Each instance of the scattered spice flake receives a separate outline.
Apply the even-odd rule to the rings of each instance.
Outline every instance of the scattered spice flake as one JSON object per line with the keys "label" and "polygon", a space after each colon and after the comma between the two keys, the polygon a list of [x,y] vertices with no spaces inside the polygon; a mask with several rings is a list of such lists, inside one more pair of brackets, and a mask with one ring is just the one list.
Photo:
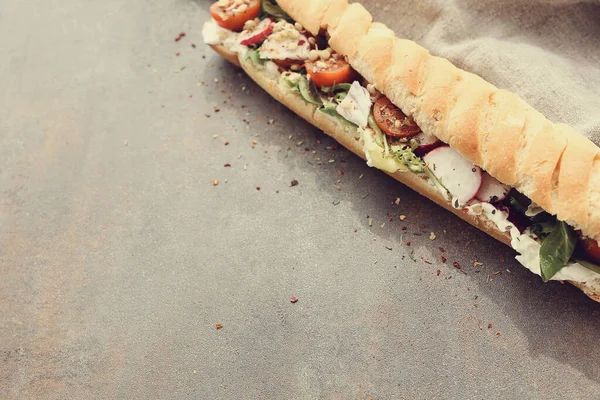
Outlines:
{"label": "scattered spice flake", "polygon": [[192,48],[196,48],[196,46],[193,42],[191,45]]}
{"label": "scattered spice flake", "polygon": [[502,271],[497,271],[493,272],[493,275],[497,275],[495,276],[500,275],[501,275]]}
{"label": "scattered spice flake", "polygon": [[406,216],[404,215],[400,215],[399,218],[402,222],[403,221],[406,219]]}
{"label": "scattered spice flake", "polygon": [[495,336],[498,337],[501,335],[499,331],[495,333]]}
{"label": "scattered spice flake", "polygon": [[406,241],[406,246],[411,246],[411,242],[409,240],[407,243]]}
{"label": "scattered spice flake", "polygon": [[275,119],[269,119],[267,122],[268,125],[273,125],[275,121],[273,120]]}
{"label": "scattered spice flake", "polygon": [[210,114],[206,113],[204,114],[206,118],[210,118],[212,116]]}
{"label": "scattered spice flake", "polygon": [[177,56],[180,56],[180,51],[178,51],[174,54]]}
{"label": "scattered spice flake", "polygon": [[406,231],[407,229],[406,225],[405,227],[404,225],[401,229],[403,230],[401,231]]}
{"label": "scattered spice flake", "polygon": [[507,274],[508,273],[511,273],[510,269],[506,269]]}
{"label": "scattered spice flake", "polygon": [[446,263],[447,262],[447,258],[443,256],[441,256],[441,259],[443,263]]}
{"label": "scattered spice flake", "polygon": [[472,265],[473,265],[474,268],[476,268],[483,265],[483,263],[479,262],[476,260],[475,260]]}
{"label": "scattered spice flake", "polygon": [[372,227],[372,224],[373,220],[370,216],[369,218],[369,226]]}
{"label": "scattered spice flake", "polygon": [[225,162],[224,167],[231,167],[231,164],[230,163],[226,163]]}
{"label": "scattered spice flake", "polygon": [[331,163],[335,163],[335,160],[333,159],[331,159],[327,162]]}
{"label": "scattered spice flake", "polygon": [[[340,204],[340,201],[336,200],[337,201],[333,201],[333,205],[336,206]],[[355,231],[356,233],[356,230]]]}
{"label": "scattered spice flake", "polygon": [[218,106],[214,106],[213,108],[214,112],[220,112],[220,108]]}
{"label": "scattered spice flake", "polygon": [[259,191],[260,191],[261,187],[260,186],[256,186],[256,190]]}
{"label": "scattered spice flake", "polygon": [[369,195],[369,193],[368,193],[364,195],[360,198],[364,199],[368,197]]}
{"label": "scattered spice flake", "polygon": [[380,228],[384,228],[385,226],[385,222],[381,224],[380,227]]}
{"label": "scattered spice flake", "polygon": [[362,179],[364,175],[365,174],[361,174],[358,179]]}
{"label": "scattered spice flake", "polygon": [[224,143],[225,146],[229,145],[229,143],[230,143],[227,139]]}
{"label": "scattered spice flake", "polygon": [[436,239],[436,234],[434,232],[430,232],[429,239],[432,241]]}
{"label": "scattered spice flake", "polygon": [[442,271],[438,269],[436,273],[436,276],[440,276],[441,272]]}
{"label": "scattered spice flake", "polygon": [[483,329],[483,325],[481,320],[478,320],[478,326],[481,331]]}
{"label": "scattered spice flake", "polygon": [[490,322],[488,325],[488,329],[492,329],[492,325]]}
{"label": "scattered spice flake", "polygon": [[338,175],[342,176],[344,175],[344,171],[340,169],[338,169],[335,171],[339,174]]}
{"label": "scattered spice flake", "polygon": [[[182,38],[186,36],[186,33],[184,32],[182,32],[174,38],[174,41],[177,42],[181,40]],[[195,47],[195,45],[192,46]]]}
{"label": "scattered spice flake", "polygon": [[439,248],[440,252],[445,252],[446,250],[444,248],[440,247]]}
{"label": "scattered spice flake", "polygon": [[391,251],[393,250],[391,247],[385,246],[385,248]]}
{"label": "scattered spice flake", "polygon": [[182,65],[180,69],[182,71],[186,69],[186,66],[184,65]]}
{"label": "scattered spice flake", "polygon": [[291,304],[292,303],[296,303],[298,302],[298,298],[296,296],[292,296],[290,299]]}
{"label": "scattered spice flake", "polygon": [[394,202],[396,205],[399,205],[401,200],[400,200],[399,196]]}
{"label": "scattered spice flake", "polygon": [[459,263],[455,261],[452,265],[456,268],[460,270],[462,268],[460,264]]}
{"label": "scattered spice flake", "polygon": [[221,324],[216,324],[216,329],[219,330],[223,328],[223,325]]}
{"label": "scattered spice flake", "polygon": [[299,184],[298,180],[294,179],[291,182],[290,186],[293,187],[298,185]]}
{"label": "scattered spice flake", "polygon": [[415,262],[417,262],[416,258],[414,256],[414,251],[411,251],[409,254],[409,256],[411,259],[412,260]]}
{"label": "scattered spice flake", "polygon": [[257,144],[257,142],[253,140],[251,143],[252,148],[254,148]]}
{"label": "scattered spice flake", "polygon": [[304,140],[299,140],[301,141],[296,142],[296,146],[301,146],[304,142]]}
{"label": "scattered spice flake", "polygon": [[499,260],[500,260],[501,263],[504,263],[505,261],[505,259],[502,255]]}
{"label": "scattered spice flake", "polygon": [[213,181],[213,186],[217,186],[219,183],[220,182],[216,179],[214,180]]}

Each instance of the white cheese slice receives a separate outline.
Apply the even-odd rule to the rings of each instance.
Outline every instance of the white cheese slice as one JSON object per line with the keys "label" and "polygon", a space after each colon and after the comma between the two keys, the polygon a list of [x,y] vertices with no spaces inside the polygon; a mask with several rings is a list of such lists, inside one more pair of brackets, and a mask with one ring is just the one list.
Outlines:
{"label": "white cheese slice", "polygon": [[354,81],[347,95],[341,103],[336,108],[336,110],[342,117],[364,129],[367,125],[371,107],[371,100],[370,95],[367,89],[360,85],[358,81]]}

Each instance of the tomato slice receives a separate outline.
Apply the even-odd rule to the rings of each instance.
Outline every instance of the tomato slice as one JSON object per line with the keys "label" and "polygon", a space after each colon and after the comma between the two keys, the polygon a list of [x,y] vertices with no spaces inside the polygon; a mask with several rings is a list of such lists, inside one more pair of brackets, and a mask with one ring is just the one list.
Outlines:
{"label": "tomato slice", "polygon": [[304,61],[300,60],[286,59],[282,60],[272,59],[271,61],[278,65],[281,69],[285,70],[289,70],[292,66],[297,65],[300,69],[303,64]]}
{"label": "tomato slice", "polygon": [[347,83],[353,82],[357,76],[356,72],[351,67],[344,59],[344,58],[338,55],[331,55],[328,60],[307,61],[305,65],[307,72],[311,79],[318,87],[327,86],[333,86],[334,84]]}
{"label": "tomato slice", "polygon": [[386,97],[382,95],[375,104],[373,111],[375,120],[380,129],[381,129],[389,136],[406,138],[414,136],[421,132],[421,130],[412,118],[408,117]]}
{"label": "tomato slice", "polygon": [[260,0],[246,0],[241,4],[236,4],[234,0],[221,0],[212,4],[210,8],[210,13],[219,26],[232,31],[242,31],[246,22],[259,16],[260,12]]}
{"label": "tomato slice", "polygon": [[597,241],[589,238],[581,238],[580,243],[583,250],[588,259],[593,262],[600,265],[600,248]]}

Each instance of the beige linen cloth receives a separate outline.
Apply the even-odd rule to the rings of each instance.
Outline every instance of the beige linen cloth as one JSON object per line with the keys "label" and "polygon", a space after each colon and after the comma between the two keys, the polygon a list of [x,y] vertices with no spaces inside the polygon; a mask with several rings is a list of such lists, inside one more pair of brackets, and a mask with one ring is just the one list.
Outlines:
{"label": "beige linen cloth", "polygon": [[569,0],[430,0],[378,1],[362,0],[362,4],[373,14],[375,20],[385,23],[400,36],[413,40],[426,48],[433,54],[447,58],[457,66],[477,74],[498,87],[513,91],[546,116],[549,120],[568,124],[600,145],[600,0],[575,1]]}

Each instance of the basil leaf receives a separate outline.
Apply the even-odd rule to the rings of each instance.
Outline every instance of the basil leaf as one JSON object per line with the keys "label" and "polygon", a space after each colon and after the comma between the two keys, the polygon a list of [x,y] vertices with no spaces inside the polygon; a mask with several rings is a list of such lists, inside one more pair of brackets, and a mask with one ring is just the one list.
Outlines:
{"label": "basil leaf", "polygon": [[348,128],[357,128],[359,127],[355,124],[347,120],[339,114],[333,106],[328,106],[326,107],[319,107],[318,111],[331,116],[338,119],[340,122]]}
{"label": "basil leaf", "polygon": [[246,59],[250,59],[254,64],[259,65],[264,65],[268,60],[260,58],[260,54],[259,50],[256,50],[252,49],[247,52]]}
{"label": "basil leaf", "polygon": [[543,242],[539,252],[540,260],[541,276],[544,282],[548,282],[557,272],[565,266],[573,254],[577,241],[577,237],[573,229],[566,223],[559,221],[548,237]]}
{"label": "basil leaf", "polygon": [[270,16],[277,19],[283,19],[289,22],[293,22],[290,16],[281,9],[277,3],[269,0],[261,0],[261,8],[263,16],[265,15]]}
{"label": "basil leaf", "polygon": [[298,82],[298,88],[302,97],[306,102],[317,105],[322,105],[322,102],[319,96],[318,91],[314,83],[306,78],[306,76],[302,76]]}
{"label": "basil leaf", "polygon": [[535,223],[530,228],[533,233],[543,241],[550,235],[556,226],[556,219],[548,221]]}

